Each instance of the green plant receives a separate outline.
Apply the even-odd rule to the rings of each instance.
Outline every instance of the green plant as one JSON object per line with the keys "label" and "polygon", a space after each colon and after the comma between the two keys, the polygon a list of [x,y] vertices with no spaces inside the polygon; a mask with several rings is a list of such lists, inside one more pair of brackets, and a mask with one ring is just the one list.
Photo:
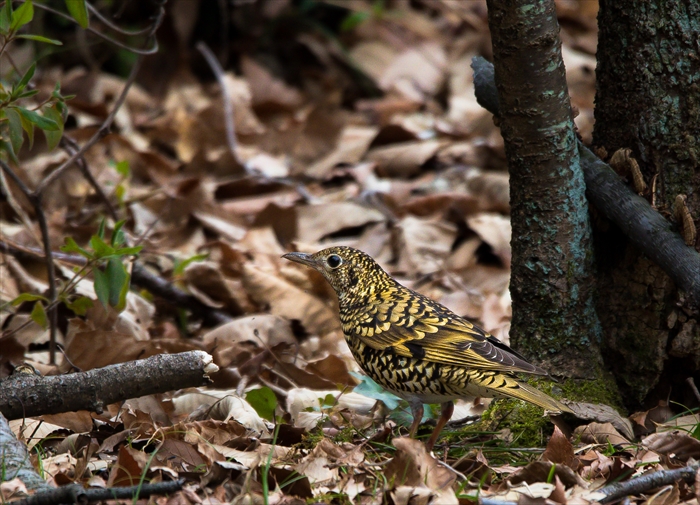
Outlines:
{"label": "green plant", "polygon": [[273,434],[273,438],[269,453],[265,465],[261,469],[261,484],[263,496],[263,501],[264,505],[269,505],[269,485],[268,478],[275,446],[276,444],[279,432],[279,424],[276,424]]}
{"label": "green plant", "polygon": [[[14,162],[18,162],[17,155],[24,142],[25,132],[31,146],[33,145],[35,127],[43,131],[50,150],[57,146],[63,135],[64,122],[67,112],[65,101],[73,97],[61,95],[59,82],[49,97],[34,105],[29,99],[39,92],[31,88],[30,83],[36,69],[36,64],[32,64],[16,82],[9,86],[0,81],[0,152],[7,154]],[[19,33],[22,28],[33,20],[34,12],[32,1],[27,0],[14,10],[11,0],[7,0],[0,10],[0,59],[4,54],[6,49],[11,42],[18,39],[26,39],[60,46],[62,42],[34,34]],[[66,2],[76,4],[85,2]]]}
{"label": "green plant", "polygon": [[115,224],[110,241],[105,241],[105,223],[103,219],[97,234],[93,235],[89,242],[90,250],[80,247],[71,236],[65,239],[65,245],[61,247],[62,252],[76,253],[86,258],[87,263],[79,272],[83,272],[88,269],[92,271],[94,282],[94,287],[97,298],[105,307],[110,306],[121,312],[126,305],[126,295],[129,289],[131,276],[126,269],[123,261],[126,257],[138,254],[141,250],[142,246],[125,247],[126,238],[122,229],[125,221],[120,221]]}

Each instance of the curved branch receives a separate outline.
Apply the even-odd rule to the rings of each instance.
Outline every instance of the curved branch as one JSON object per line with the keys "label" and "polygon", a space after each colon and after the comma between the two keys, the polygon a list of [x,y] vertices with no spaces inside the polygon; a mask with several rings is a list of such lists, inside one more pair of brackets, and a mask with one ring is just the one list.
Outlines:
{"label": "curved branch", "polygon": [[[579,141],[579,152],[586,185],[586,195],[592,204],[620,228],[630,241],[669,275],[676,285],[688,294],[696,305],[700,302],[700,254],[691,247],[687,246],[681,236],[673,229],[673,225],[651,207],[649,203],[631,190],[612,169]],[[476,97],[479,103],[496,116],[500,116],[500,110],[495,82],[493,65],[480,56],[472,59]]]}
{"label": "curved branch", "polygon": [[228,146],[231,153],[236,162],[243,167],[250,173],[248,167],[243,163],[238,154],[233,111],[233,105],[230,92],[226,83],[224,70],[215,55],[203,41],[198,41],[196,47],[205,58],[216,78],[219,84],[224,102],[225,122]]}
{"label": "curved branch", "polygon": [[[129,46],[89,26],[84,29],[98,36],[111,44],[139,55],[150,55],[158,52],[159,46],[158,42],[154,39],[152,47],[144,49],[140,49]],[[75,23],[74,18],[62,12],[40,3],[33,2],[34,6]],[[136,33],[150,33],[152,29],[152,24],[151,26]],[[126,32],[118,28],[113,28],[113,25],[106,23],[111,28],[122,33],[130,34]],[[106,21],[100,16],[98,16],[102,22]],[[94,13],[94,8],[89,9]],[[159,20],[157,24],[161,24]]]}

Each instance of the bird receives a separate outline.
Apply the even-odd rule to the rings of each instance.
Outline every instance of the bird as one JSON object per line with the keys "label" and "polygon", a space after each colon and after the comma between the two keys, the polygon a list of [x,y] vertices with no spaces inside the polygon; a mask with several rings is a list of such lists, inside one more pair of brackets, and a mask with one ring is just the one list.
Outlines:
{"label": "bird", "polygon": [[555,414],[572,411],[564,404],[519,379],[517,373],[548,376],[548,372],[528,362],[519,354],[487,332],[435,301],[402,285],[388,274],[371,256],[355,248],[341,246],[327,248],[313,254],[294,252],[284,254],[283,258],[312,268],[322,274],[337,293],[341,326],[352,355],[366,374],[387,390],[406,400],[410,406],[413,418],[408,436],[414,438],[423,416],[423,404],[441,404],[441,414],[426,447],[432,450],[442,430],[452,415],[456,399],[482,397],[509,397],[527,401]]}

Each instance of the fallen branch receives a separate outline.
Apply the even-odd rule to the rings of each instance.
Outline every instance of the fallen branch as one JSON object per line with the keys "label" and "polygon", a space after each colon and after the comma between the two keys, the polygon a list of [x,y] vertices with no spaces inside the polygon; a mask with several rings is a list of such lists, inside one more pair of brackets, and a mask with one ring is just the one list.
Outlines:
{"label": "fallen branch", "polygon": [[208,374],[218,370],[210,355],[202,351],[191,351],[177,354],[162,354],[143,359],[72,374],[43,377],[31,374],[18,374],[11,376],[0,383],[0,413],[9,419],[14,419],[81,410],[86,410],[101,413],[106,405],[133,398],[180,389],[205,385],[211,382]]}
{"label": "fallen branch", "polygon": [[153,495],[166,495],[180,490],[184,484],[184,479],[173,481],[138,485],[126,487],[96,488],[85,489],[81,485],[77,484],[53,488],[36,493],[30,497],[11,502],[15,505],[56,505],[68,503],[74,503],[83,505],[90,502],[118,499],[132,499],[147,498]]}
{"label": "fallen branch", "polygon": [[[616,224],[635,246],[667,273],[674,283],[691,297],[695,304],[700,303],[700,254],[691,247],[687,246],[684,240],[673,228],[672,224],[651,207],[649,203],[631,190],[612,169],[579,141],[579,152],[586,185],[586,195],[589,201],[609,219]],[[500,112],[493,65],[481,57],[476,57],[471,61],[474,72],[475,94],[480,105],[498,117]]]}
{"label": "fallen branch", "polygon": [[596,491],[605,495],[604,498],[597,500],[601,503],[607,503],[621,499],[629,495],[636,495],[648,492],[660,487],[681,481],[693,482],[700,467],[700,463],[696,463],[682,468],[670,470],[663,470],[643,475],[634,479],[609,485]]}

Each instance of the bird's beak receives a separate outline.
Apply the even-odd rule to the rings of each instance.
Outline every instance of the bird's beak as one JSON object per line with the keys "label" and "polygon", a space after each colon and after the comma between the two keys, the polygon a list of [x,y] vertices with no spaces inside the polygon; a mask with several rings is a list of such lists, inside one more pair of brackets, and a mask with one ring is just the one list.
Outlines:
{"label": "bird's beak", "polygon": [[314,268],[317,268],[318,264],[311,254],[296,252],[283,254],[282,258]]}

